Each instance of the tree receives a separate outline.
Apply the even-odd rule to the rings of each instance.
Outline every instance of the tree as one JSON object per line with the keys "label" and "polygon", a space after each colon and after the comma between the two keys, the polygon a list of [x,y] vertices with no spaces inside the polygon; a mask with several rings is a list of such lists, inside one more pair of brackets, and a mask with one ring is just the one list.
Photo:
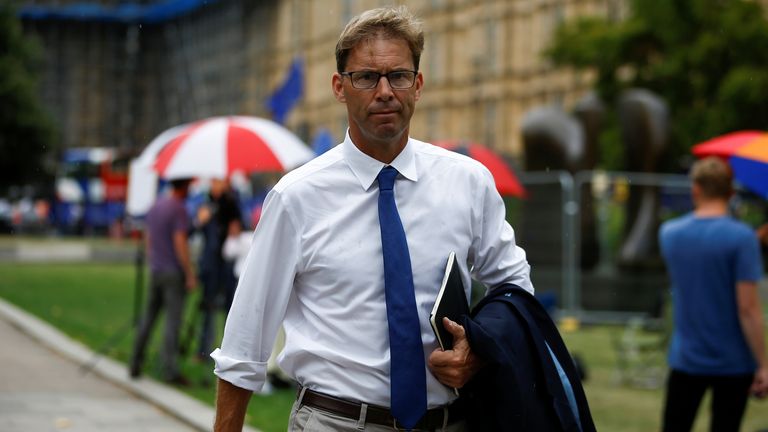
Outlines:
{"label": "tree", "polygon": [[0,155],[0,193],[5,192],[11,186],[35,183],[42,185],[41,181],[50,180],[49,174],[44,167],[44,157],[53,150],[55,135],[51,120],[43,108],[39,96],[36,78],[38,68],[39,48],[34,42],[24,36],[21,25],[12,6],[5,1],[0,6],[0,102]]}
{"label": "tree", "polygon": [[[688,155],[691,145],[717,135],[740,129],[766,129],[768,122],[768,35],[768,22],[759,2],[740,0],[631,0],[629,16],[626,20],[615,22],[593,17],[581,18],[560,26],[546,55],[557,65],[596,72],[596,91],[606,101],[613,102],[622,90],[631,87],[641,87],[654,91],[667,101],[671,114],[670,160],[677,162],[681,156]],[[615,121],[601,139],[601,147],[608,147],[607,140],[618,136]],[[614,161],[602,161],[605,168],[619,168]]]}

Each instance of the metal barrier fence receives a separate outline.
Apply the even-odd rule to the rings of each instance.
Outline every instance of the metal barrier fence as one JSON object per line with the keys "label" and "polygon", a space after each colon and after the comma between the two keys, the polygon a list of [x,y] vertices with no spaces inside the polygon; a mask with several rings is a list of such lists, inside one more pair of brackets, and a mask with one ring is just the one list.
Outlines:
{"label": "metal barrier fence", "polygon": [[[524,172],[520,176],[529,196],[512,206],[510,217],[520,245],[525,249],[532,267],[532,278],[538,295],[555,297],[557,315],[573,317],[586,322],[624,322],[632,317],[660,318],[667,303],[668,281],[656,240],[659,226],[664,220],[692,210],[689,179],[684,175],[653,173],[582,171],[573,175],[567,171]],[[740,195],[732,204],[737,217],[765,218],[765,204]]]}

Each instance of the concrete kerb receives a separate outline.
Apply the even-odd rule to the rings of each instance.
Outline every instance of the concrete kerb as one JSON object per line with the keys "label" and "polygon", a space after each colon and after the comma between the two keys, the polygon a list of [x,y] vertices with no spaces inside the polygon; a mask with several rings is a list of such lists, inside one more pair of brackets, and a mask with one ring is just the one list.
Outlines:
{"label": "concrete kerb", "polygon": [[[160,408],[181,421],[200,431],[211,431],[215,412],[213,408],[169,386],[147,377],[143,377],[137,380],[130,379],[125,365],[106,357],[101,357],[94,363],[95,353],[80,343],[71,339],[49,324],[9,303],[0,298],[0,318],[4,319],[42,344],[84,367],[89,367],[91,372],[117,385]],[[253,432],[260,432],[256,429],[246,426],[242,431]]]}

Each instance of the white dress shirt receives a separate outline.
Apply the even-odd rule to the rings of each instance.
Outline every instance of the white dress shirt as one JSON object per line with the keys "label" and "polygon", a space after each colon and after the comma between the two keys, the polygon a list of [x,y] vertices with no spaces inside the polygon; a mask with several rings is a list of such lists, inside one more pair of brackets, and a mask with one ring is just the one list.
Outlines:
{"label": "white dress shirt", "polygon": [[[283,323],[287,341],[278,361],[281,368],[305,387],[349,400],[390,407],[389,349],[381,239],[378,217],[378,173],[385,165],[361,152],[347,136],[344,142],[284,176],[267,196],[227,321],[221,348],[213,351],[216,375],[237,386],[259,392],[265,380],[267,364],[279,326]],[[490,288],[511,282],[533,293],[525,252],[515,244],[514,229],[505,221],[505,207],[489,171],[476,160],[411,138],[392,164],[399,172],[394,188],[397,206],[407,236],[425,359],[439,346],[428,321],[450,252],[455,250],[469,299],[472,277]],[[452,389],[443,385],[427,370],[428,407],[432,408],[451,402],[456,396]]]}

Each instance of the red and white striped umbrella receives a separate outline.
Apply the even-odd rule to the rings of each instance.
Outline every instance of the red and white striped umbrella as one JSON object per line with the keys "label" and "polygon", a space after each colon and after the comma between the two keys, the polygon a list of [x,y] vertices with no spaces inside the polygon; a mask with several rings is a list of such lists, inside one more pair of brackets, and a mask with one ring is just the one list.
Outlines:
{"label": "red and white striped umbrella", "polygon": [[167,179],[200,177],[209,178],[225,178],[238,171],[246,173],[257,172],[281,172],[290,170],[312,159],[314,155],[310,148],[289,130],[272,121],[256,117],[240,116],[214,117],[170,129],[157,137],[145,151],[153,154],[139,156],[144,160],[150,162],[153,169],[162,177]]}

